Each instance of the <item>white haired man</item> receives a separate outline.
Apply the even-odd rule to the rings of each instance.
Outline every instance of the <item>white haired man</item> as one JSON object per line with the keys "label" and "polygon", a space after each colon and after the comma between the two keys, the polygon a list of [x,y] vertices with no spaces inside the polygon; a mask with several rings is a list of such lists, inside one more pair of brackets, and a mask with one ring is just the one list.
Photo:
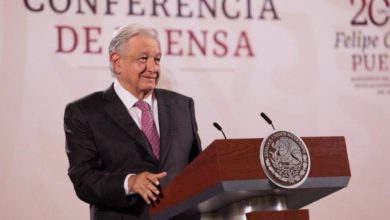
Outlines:
{"label": "white haired man", "polygon": [[[74,186],[77,196],[82,200],[90,204],[91,219],[96,220],[121,219],[125,220],[150,219],[148,208],[150,204],[159,199],[160,189],[170,181],[189,163],[201,152],[201,148],[194,111],[194,104],[192,99],[174,92],[156,88],[160,74],[160,62],[161,56],[160,43],[156,33],[153,29],[137,24],[130,24],[117,30],[112,38],[109,49],[110,68],[114,76],[114,82],[107,90],[94,93],[77,100],[67,105],[65,110],[64,125],[66,140],[66,151],[69,161],[68,174]],[[199,219],[199,214],[186,214],[177,219]]]}

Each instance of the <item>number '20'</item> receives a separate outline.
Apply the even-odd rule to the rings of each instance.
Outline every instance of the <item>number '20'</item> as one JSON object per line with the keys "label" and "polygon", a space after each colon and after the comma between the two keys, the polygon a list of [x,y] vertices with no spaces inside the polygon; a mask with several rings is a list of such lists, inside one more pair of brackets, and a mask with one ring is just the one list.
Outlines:
{"label": "number '20'", "polygon": [[[355,5],[355,2],[360,3],[359,9],[351,21],[351,25],[368,25],[368,19],[372,23],[377,26],[383,26],[387,24],[390,19],[389,15],[383,16],[383,14],[386,14],[386,10],[390,11],[390,0],[350,0],[351,5]],[[373,7],[378,5],[376,4],[384,4],[385,7],[381,8],[381,10],[380,10],[375,11]],[[365,11],[367,11],[368,18],[365,15]]]}

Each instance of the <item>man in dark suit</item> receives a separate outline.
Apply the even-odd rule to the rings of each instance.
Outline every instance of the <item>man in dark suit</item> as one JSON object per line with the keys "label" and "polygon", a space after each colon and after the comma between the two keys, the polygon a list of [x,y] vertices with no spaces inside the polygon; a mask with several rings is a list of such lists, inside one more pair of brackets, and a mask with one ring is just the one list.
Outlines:
{"label": "man in dark suit", "polygon": [[[131,24],[118,29],[114,35],[109,47],[110,67],[116,80],[107,90],[94,93],[68,104],[65,110],[64,123],[66,138],[66,151],[69,161],[68,174],[74,186],[77,196],[82,200],[90,204],[91,219],[96,220],[121,219],[125,220],[142,219],[149,219],[148,206],[160,199],[160,187],[164,187],[168,183],[189,163],[201,152],[201,148],[194,111],[194,104],[192,99],[174,92],[156,88],[160,73],[160,61],[161,57],[160,44],[156,34],[153,29],[141,25]],[[199,219],[199,216],[188,215],[180,219],[189,218]]]}

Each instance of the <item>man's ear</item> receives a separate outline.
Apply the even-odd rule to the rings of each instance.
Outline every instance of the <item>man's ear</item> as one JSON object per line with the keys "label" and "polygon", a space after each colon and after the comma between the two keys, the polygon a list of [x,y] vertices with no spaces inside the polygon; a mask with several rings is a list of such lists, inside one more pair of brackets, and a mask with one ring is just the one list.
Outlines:
{"label": "man's ear", "polygon": [[120,54],[114,53],[113,52],[110,56],[110,62],[113,69],[116,74],[120,74],[121,72],[121,65],[120,58],[122,58],[118,55]]}

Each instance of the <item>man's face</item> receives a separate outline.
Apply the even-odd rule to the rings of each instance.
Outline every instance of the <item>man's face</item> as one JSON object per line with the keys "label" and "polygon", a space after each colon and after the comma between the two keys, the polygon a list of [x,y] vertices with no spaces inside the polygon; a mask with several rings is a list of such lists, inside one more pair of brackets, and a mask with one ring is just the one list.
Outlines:
{"label": "man's face", "polygon": [[131,37],[123,47],[120,54],[113,53],[110,57],[110,59],[118,80],[123,87],[139,99],[141,99],[151,94],[151,93],[156,86],[159,78],[160,70],[160,62],[161,54],[160,47],[157,41],[154,39],[144,35],[136,35],[138,36]]}

